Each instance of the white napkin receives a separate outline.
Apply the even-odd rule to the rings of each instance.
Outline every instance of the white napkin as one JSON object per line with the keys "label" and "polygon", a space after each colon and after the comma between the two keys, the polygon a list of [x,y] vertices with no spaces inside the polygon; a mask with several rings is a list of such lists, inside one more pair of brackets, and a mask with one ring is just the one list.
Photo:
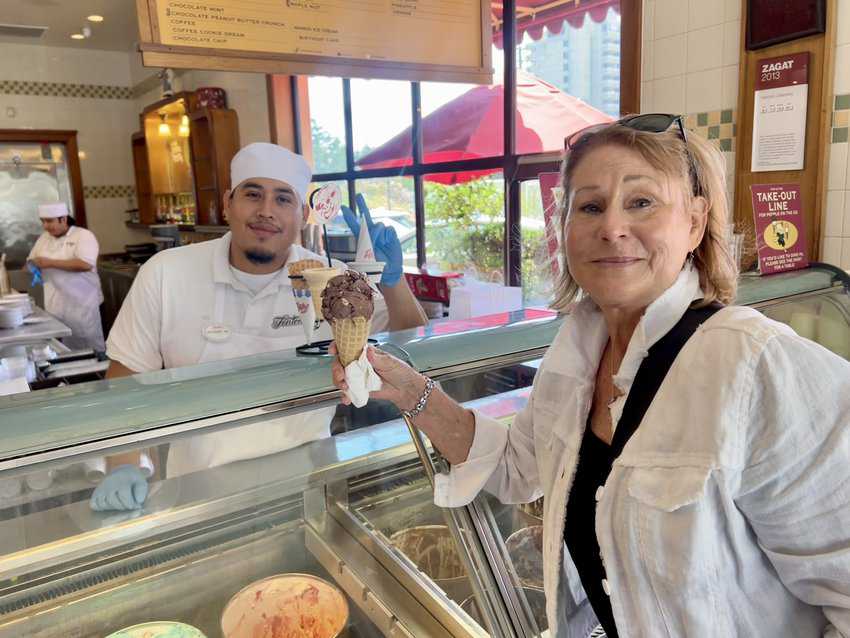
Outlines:
{"label": "white napkin", "polygon": [[346,394],[355,407],[363,407],[368,401],[370,392],[380,390],[382,386],[382,382],[380,376],[376,373],[371,364],[368,360],[365,347],[358,359],[348,364],[345,368],[345,376],[348,387]]}

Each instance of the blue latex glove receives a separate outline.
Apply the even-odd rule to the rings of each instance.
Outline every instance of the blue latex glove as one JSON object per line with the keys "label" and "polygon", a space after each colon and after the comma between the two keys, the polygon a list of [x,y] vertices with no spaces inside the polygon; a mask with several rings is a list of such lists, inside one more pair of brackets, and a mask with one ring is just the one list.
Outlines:
{"label": "blue latex glove", "polygon": [[[357,194],[356,199],[357,207],[365,220],[377,261],[384,262],[384,268],[380,282],[384,286],[393,287],[401,280],[403,260],[401,245],[394,227],[389,227],[380,222],[374,223],[371,218],[369,209],[362,194]],[[345,221],[355,238],[359,237],[360,223],[356,214],[348,207],[343,205],[341,208]]]}
{"label": "blue latex glove", "polygon": [[32,274],[31,287],[34,287],[43,283],[42,270],[32,262],[27,262],[27,268]]}
{"label": "blue latex glove", "polygon": [[115,510],[124,511],[141,509],[148,495],[148,485],[147,480],[139,468],[132,465],[122,465],[117,468],[107,475],[94,491],[90,500],[90,508],[95,511],[106,511]]}

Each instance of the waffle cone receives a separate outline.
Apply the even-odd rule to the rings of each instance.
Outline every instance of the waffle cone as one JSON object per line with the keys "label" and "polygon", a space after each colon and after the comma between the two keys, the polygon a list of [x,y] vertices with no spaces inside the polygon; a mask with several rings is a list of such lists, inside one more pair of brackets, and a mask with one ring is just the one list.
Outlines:
{"label": "waffle cone", "polygon": [[363,317],[355,317],[332,321],[331,325],[339,359],[344,367],[359,358],[367,342],[371,326],[371,320]]}
{"label": "waffle cone", "polygon": [[319,268],[323,266],[323,262],[313,259],[302,259],[289,264],[289,276],[294,278],[290,280],[293,288],[301,290],[309,290],[309,286],[302,276],[303,270],[313,268]]}

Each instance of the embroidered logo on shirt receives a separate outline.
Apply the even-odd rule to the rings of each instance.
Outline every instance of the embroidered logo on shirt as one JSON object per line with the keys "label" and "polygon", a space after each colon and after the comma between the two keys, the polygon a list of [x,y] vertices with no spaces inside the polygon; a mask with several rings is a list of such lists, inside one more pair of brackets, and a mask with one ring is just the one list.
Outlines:
{"label": "embroidered logo on shirt", "polygon": [[[274,317],[271,322],[271,327],[276,330],[279,329],[302,325],[302,321],[300,315],[283,315]],[[321,322],[320,320],[314,320],[314,329],[318,329]]]}
{"label": "embroidered logo on shirt", "polygon": [[295,326],[300,326],[302,323],[301,318],[297,315],[283,315],[281,316],[277,316],[272,318],[271,327],[274,329],[278,329]]}

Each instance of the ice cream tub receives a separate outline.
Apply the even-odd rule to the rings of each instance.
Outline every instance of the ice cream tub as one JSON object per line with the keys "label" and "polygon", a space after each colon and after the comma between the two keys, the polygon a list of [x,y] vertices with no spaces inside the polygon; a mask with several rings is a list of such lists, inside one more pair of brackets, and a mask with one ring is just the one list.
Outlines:
{"label": "ice cream tub", "polygon": [[106,638],[207,638],[201,631],[194,627],[183,623],[171,621],[154,621],[135,625],[122,629],[107,636]]}
{"label": "ice cream tub", "polygon": [[471,586],[453,538],[447,526],[443,525],[422,525],[400,530],[390,537],[391,543],[414,563],[418,569],[430,577],[452,600],[461,601],[471,594]]}
{"label": "ice cream tub", "polygon": [[505,544],[517,575],[524,586],[539,588],[543,588],[543,558],[542,554],[543,542],[543,525],[535,525],[518,530],[508,537]]}
{"label": "ice cream tub", "polygon": [[226,605],[221,618],[221,627],[224,638],[337,638],[347,625],[349,614],[348,603],[342,591],[334,585],[314,575],[293,573],[272,576],[252,583],[235,594]]}

